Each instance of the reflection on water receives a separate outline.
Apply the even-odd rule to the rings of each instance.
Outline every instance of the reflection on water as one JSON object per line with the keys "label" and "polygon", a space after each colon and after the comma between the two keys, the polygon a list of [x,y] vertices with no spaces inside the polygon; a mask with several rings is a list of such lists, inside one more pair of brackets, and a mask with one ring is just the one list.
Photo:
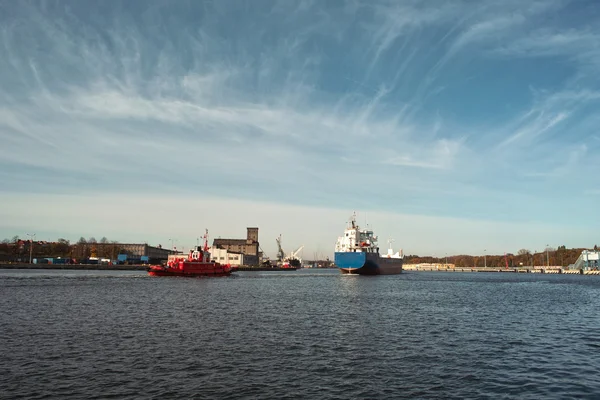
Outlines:
{"label": "reflection on water", "polygon": [[0,271],[0,327],[2,348],[0,391],[7,397],[91,398],[95,397],[306,398],[547,398],[593,397],[600,393],[599,358],[591,356],[600,346],[598,317],[600,285],[599,277],[519,274],[419,273],[374,277],[348,276],[333,269],[274,272],[241,272],[225,278],[152,278],[139,271]]}

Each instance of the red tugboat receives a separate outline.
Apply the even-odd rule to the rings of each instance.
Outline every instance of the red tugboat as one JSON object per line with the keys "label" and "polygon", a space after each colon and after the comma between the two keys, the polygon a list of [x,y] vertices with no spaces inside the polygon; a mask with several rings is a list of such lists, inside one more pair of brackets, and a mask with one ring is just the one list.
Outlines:
{"label": "red tugboat", "polygon": [[225,265],[210,260],[210,253],[208,250],[208,231],[204,237],[205,241],[203,248],[197,246],[189,252],[188,257],[182,256],[176,257],[169,260],[166,265],[153,265],[147,268],[150,276],[183,276],[187,277],[206,276],[229,276],[236,268],[232,268],[229,264]]}

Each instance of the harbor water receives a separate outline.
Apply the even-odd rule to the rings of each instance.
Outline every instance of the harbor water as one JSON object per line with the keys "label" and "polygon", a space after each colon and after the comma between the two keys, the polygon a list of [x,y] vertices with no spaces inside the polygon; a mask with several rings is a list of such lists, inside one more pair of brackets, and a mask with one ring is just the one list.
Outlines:
{"label": "harbor water", "polygon": [[101,398],[338,399],[361,398],[488,398],[551,399],[600,397],[600,277],[573,275],[498,274],[415,272],[377,277],[341,275],[337,270],[305,270],[277,272],[237,272],[235,276],[219,278],[152,278],[138,271],[0,270],[0,392],[3,398]]}

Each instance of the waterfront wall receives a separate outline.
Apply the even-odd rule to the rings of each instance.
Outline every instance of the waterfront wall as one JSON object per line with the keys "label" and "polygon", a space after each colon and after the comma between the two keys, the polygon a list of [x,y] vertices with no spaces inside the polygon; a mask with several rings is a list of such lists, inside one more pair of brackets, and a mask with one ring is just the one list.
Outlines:
{"label": "waterfront wall", "polygon": [[[506,269],[488,268],[457,268],[453,266],[441,264],[430,264],[426,265],[414,264],[406,264],[402,267],[405,271],[426,272],[469,272],[488,273],[492,272],[501,273],[528,273],[551,274],[567,274],[600,275],[600,270],[570,269],[559,267],[523,267]],[[148,265],[109,265],[87,264],[38,264],[16,263],[0,263],[0,269],[32,269],[55,270],[136,270],[145,271]],[[289,268],[251,267],[239,267],[239,271],[291,271],[296,270]]]}
{"label": "waterfront wall", "polygon": [[[146,265],[112,265],[90,264],[39,264],[17,263],[0,263],[0,269],[31,269],[54,270],[136,270],[145,271],[149,267]],[[297,268],[259,267],[253,267],[243,266],[238,268],[239,271],[251,271],[255,272],[262,271],[295,271]]]}
{"label": "waterfront wall", "polygon": [[447,272],[486,272],[521,273],[559,274],[571,274],[594,275],[600,275],[600,270],[578,269],[570,269],[558,266],[541,267],[537,266],[531,267],[531,266],[511,268],[457,268],[453,265],[447,264],[405,264],[402,268],[406,271],[424,271]]}
{"label": "waterfront wall", "polygon": [[32,269],[55,270],[146,270],[148,266],[146,265],[114,265],[92,264],[39,264],[17,263],[5,263],[0,265],[0,269]]}

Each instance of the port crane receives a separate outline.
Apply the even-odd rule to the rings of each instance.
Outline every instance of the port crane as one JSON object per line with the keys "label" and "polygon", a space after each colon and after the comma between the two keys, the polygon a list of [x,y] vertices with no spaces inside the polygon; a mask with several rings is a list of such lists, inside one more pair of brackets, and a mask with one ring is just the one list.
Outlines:
{"label": "port crane", "polygon": [[289,260],[293,259],[297,259],[301,260],[301,257],[300,259],[299,254],[304,247],[304,244],[297,249],[297,250],[290,253],[286,259]]}
{"label": "port crane", "polygon": [[278,248],[277,256],[277,260],[281,262],[284,260],[285,256],[285,254],[282,248],[281,243],[281,233],[277,239],[276,237],[276,240]]}
{"label": "port crane", "polygon": [[299,255],[305,245],[300,246],[297,250],[291,252],[286,256],[281,244],[281,233],[276,240],[278,248],[277,257],[278,262],[284,265],[288,265],[296,268],[300,268],[302,263],[302,259]]}

